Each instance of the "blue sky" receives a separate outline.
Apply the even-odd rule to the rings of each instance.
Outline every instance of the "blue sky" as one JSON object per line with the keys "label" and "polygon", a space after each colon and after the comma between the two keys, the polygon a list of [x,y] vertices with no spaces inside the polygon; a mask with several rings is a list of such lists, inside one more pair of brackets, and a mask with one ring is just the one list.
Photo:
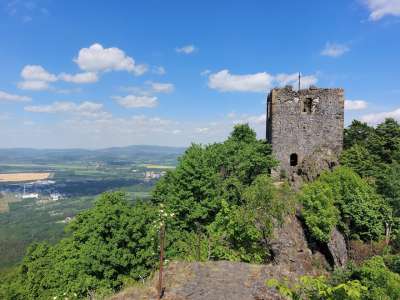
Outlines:
{"label": "blue sky", "polygon": [[400,0],[366,0],[306,1],[254,1],[177,1],[66,1],[44,0],[38,1],[0,0],[0,147],[70,148],[75,147],[95,148],[141,144],[184,146],[194,142],[206,143],[225,139],[235,123],[248,122],[262,138],[265,134],[265,98],[270,88],[296,83],[297,72],[302,72],[304,88],[311,84],[323,87],[343,87],[346,94],[346,124],[355,118],[375,124],[387,117],[400,118]]}

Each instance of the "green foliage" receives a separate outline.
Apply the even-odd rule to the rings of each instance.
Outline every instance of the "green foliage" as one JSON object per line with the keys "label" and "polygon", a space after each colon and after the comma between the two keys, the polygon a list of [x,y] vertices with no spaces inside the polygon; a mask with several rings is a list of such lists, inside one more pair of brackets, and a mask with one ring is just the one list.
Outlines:
{"label": "green foliage", "polygon": [[161,203],[165,203],[168,208],[176,214],[176,226],[183,230],[195,230],[195,223],[206,224],[211,223],[219,207],[218,194],[218,188],[221,181],[215,169],[211,164],[207,148],[197,145],[192,145],[179,160],[179,164],[175,170],[170,172],[158,182],[153,194],[154,202]]}
{"label": "green foliage", "polygon": [[376,176],[376,182],[377,190],[385,199],[391,206],[393,209],[395,217],[400,217],[400,163],[392,163],[392,164],[384,166],[381,170]]}
{"label": "green foliage", "polygon": [[312,236],[318,240],[324,242],[329,241],[331,231],[338,224],[339,216],[339,211],[335,206],[334,197],[332,189],[327,183],[317,181],[304,186],[299,197],[299,201],[303,204],[303,210],[302,214],[306,224]]}
{"label": "green foliage", "polygon": [[125,277],[129,277],[137,279],[148,276],[155,265],[157,259],[155,238],[157,229],[154,222],[158,219],[157,210],[147,204],[138,202],[134,207],[130,207],[122,193],[115,192],[113,193],[106,193],[97,200],[94,208],[78,215],[68,227],[70,235],[54,246],[44,243],[34,244],[30,246],[20,268],[17,280],[23,283],[25,289],[22,297],[15,299],[49,299],[55,296],[84,297],[89,291],[94,291],[98,294],[110,292],[121,287]]}
{"label": "green foliage", "polygon": [[169,236],[179,234],[184,236],[184,241],[182,241],[182,236],[173,243],[172,248],[179,249],[174,251],[176,255],[181,256],[185,259],[198,259],[203,260],[210,259],[220,259],[258,263],[264,263],[269,257],[268,243],[273,233],[273,227],[281,224],[285,216],[293,207],[292,197],[287,185],[278,188],[274,186],[269,176],[265,175],[259,175],[253,183],[243,191],[240,205],[236,204],[230,204],[224,198],[221,202],[221,208],[217,214],[214,221],[206,227],[206,232],[199,231],[190,233],[181,231],[176,233],[169,231]]}
{"label": "green foliage", "polygon": [[379,169],[377,163],[380,158],[370,153],[367,148],[363,145],[359,144],[355,144],[347,150],[343,152],[340,158],[341,164],[352,169],[353,170],[362,177],[367,178],[374,177],[377,173]]}
{"label": "green foliage", "polygon": [[[237,125],[226,142],[213,144],[206,146],[192,145],[180,159],[177,168],[166,175],[157,185],[153,194],[155,203],[164,203],[166,208],[175,214],[175,218],[168,224],[168,240],[167,253],[175,257],[192,258],[194,252],[198,256],[216,259],[224,259],[260,262],[265,261],[268,253],[265,241],[271,234],[272,218],[276,218],[282,206],[282,202],[276,200],[271,182],[266,174],[277,162],[272,158],[270,146],[264,141],[257,140],[255,132],[247,125]],[[193,240],[202,250],[193,252]],[[256,210],[256,206],[261,208]]]}
{"label": "green foliage", "polygon": [[368,292],[363,299],[391,299],[395,300],[400,299],[400,275],[390,271],[386,266],[382,257],[376,256],[363,264],[360,268],[355,271],[352,277],[359,279],[362,284],[368,288]]}
{"label": "green foliage", "polygon": [[346,166],[351,168],[364,178],[376,186],[376,190],[390,207],[393,212],[393,216],[387,211],[388,219],[387,228],[391,229],[391,239],[396,245],[400,243],[400,176],[400,124],[393,119],[389,118],[375,128],[368,126],[367,124],[355,121],[345,130],[345,150],[342,154],[341,159],[341,163]]}
{"label": "green foliage", "polygon": [[340,167],[331,172],[326,172],[322,174],[318,180],[305,186],[299,198],[304,207],[303,214],[306,224],[313,236],[318,240],[326,242],[329,238],[331,230],[337,225],[350,238],[368,240],[377,240],[385,233],[385,223],[390,222],[391,210],[387,204],[365,180],[358,176],[355,172],[348,168]]}
{"label": "green foliage", "polygon": [[349,127],[344,129],[344,148],[347,149],[352,147],[353,145],[358,144],[364,146],[369,144],[371,136],[374,134],[374,128],[367,125],[367,123],[364,123],[354,119]]}
{"label": "green foliage", "polygon": [[299,283],[290,288],[288,281],[281,282],[274,280],[267,281],[267,286],[270,287],[276,288],[281,295],[286,298],[296,300],[304,300],[308,299],[319,300],[357,300],[362,299],[362,295],[369,289],[364,286],[357,280],[353,280],[338,284],[339,285],[333,285],[329,284],[324,276],[315,277],[307,276],[303,276],[299,278]]}
{"label": "green foliage", "polygon": [[378,299],[382,299],[395,300],[400,299],[400,275],[393,272],[386,266],[382,257],[376,256],[369,260],[359,267],[351,267],[343,270],[339,270],[343,275],[334,274],[334,276],[327,278],[323,276],[316,277],[306,276],[300,277],[298,284],[291,284],[287,281],[268,280],[267,285],[273,287],[277,289],[281,295],[289,299],[322,299],[335,300],[350,299],[354,300],[359,299],[373,300]]}
{"label": "green foliage", "polygon": [[329,184],[333,191],[335,206],[339,209],[341,216],[341,226],[343,231],[350,237],[354,239],[359,238],[365,240],[377,240],[384,234],[385,228],[385,222],[391,222],[391,209],[376,192],[375,189],[359,176],[352,170],[341,166],[330,173],[325,173],[321,175],[320,180]]}

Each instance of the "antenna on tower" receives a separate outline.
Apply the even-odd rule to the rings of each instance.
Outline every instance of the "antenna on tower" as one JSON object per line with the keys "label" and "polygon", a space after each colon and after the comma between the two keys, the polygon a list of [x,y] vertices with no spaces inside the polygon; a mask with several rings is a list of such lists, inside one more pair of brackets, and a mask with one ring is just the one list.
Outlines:
{"label": "antenna on tower", "polygon": [[299,72],[298,75],[298,90],[302,89],[301,88],[301,72]]}

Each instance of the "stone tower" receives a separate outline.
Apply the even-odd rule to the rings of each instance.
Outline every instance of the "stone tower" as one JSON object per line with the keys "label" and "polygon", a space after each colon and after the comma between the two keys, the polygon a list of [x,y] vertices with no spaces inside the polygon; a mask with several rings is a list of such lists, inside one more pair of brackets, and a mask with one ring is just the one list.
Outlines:
{"label": "stone tower", "polygon": [[323,169],[330,168],[337,164],[337,159],[343,147],[344,105],[344,89],[323,89],[314,87],[294,91],[290,85],[289,87],[272,89],[267,100],[267,139],[272,146],[273,153],[280,162],[277,172],[290,177],[298,175],[302,175],[311,179],[316,177]]}

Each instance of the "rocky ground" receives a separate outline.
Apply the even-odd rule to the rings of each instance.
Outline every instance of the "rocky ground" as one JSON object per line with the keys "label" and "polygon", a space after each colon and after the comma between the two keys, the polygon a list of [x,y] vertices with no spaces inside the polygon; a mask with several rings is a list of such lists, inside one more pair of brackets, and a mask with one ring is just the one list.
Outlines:
{"label": "rocky ground", "polygon": [[[273,242],[274,262],[267,265],[254,265],[243,263],[222,261],[189,263],[185,262],[173,262],[166,269],[164,283],[164,294],[162,299],[169,300],[251,300],[282,299],[274,289],[268,288],[265,284],[267,280],[272,278],[281,279],[285,278],[292,282],[300,275],[314,275],[326,273],[330,266],[324,255],[309,244],[305,236],[301,222],[295,216],[287,218],[283,227],[276,230],[275,235],[277,239]],[[158,274],[153,279],[142,286],[133,287],[114,296],[109,300],[125,300],[156,299],[156,290]]]}

